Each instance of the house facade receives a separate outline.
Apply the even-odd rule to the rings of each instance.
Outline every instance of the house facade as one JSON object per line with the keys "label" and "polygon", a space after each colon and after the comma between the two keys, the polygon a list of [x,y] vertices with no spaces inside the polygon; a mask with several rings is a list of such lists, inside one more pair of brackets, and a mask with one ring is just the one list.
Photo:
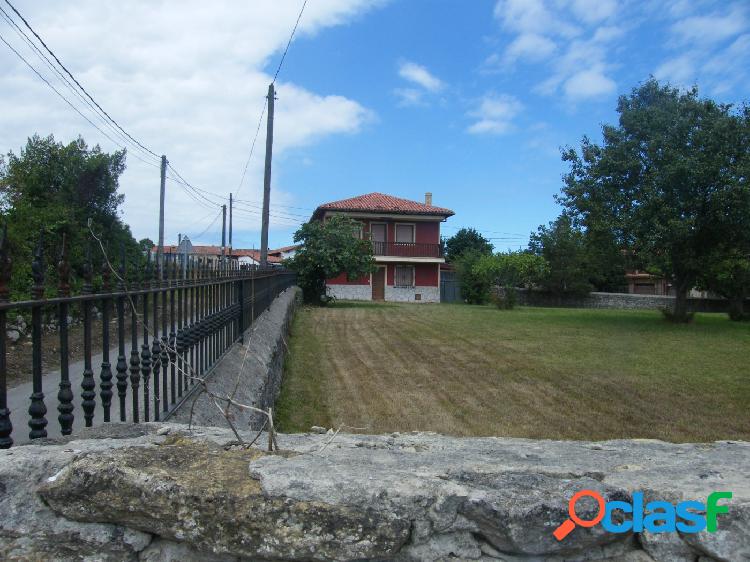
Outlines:
{"label": "house facade", "polygon": [[375,273],[350,282],[345,273],[327,281],[328,294],[339,299],[414,302],[440,302],[440,267],[445,261],[440,240],[440,224],[455,213],[449,209],[433,206],[431,193],[426,194],[424,203],[404,199],[380,193],[372,193],[348,199],[322,204],[313,213],[312,220],[323,220],[334,215],[345,215],[359,222],[361,226],[359,235],[371,241],[376,269]]}

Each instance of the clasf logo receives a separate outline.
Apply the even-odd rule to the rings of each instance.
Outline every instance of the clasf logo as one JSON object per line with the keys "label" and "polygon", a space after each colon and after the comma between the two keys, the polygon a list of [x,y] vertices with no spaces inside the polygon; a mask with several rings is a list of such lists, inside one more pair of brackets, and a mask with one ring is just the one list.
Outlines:
{"label": "clasf logo", "polygon": [[[697,533],[706,529],[710,534],[718,530],[718,515],[729,511],[728,505],[718,505],[720,499],[732,499],[732,492],[714,492],[709,495],[705,504],[698,501],[684,501],[674,505],[665,501],[652,501],[644,506],[643,492],[634,492],[632,503],[618,500],[606,502],[599,492],[589,490],[578,491],[570,500],[568,506],[569,518],[552,533],[558,541],[562,541],[576,526],[590,528],[600,523],[605,530],[613,533],[642,532],[644,529],[652,533],[662,533],[679,531],[681,533]],[[597,516],[589,520],[581,519],[576,512],[576,504],[583,497],[593,498],[598,504]],[[630,514],[631,518],[619,523],[613,521],[612,516],[615,511],[620,511],[625,514]]]}

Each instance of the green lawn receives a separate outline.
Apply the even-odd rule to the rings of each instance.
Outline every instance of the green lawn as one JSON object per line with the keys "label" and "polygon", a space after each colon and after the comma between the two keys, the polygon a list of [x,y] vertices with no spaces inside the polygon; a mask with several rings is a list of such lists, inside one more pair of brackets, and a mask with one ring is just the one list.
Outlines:
{"label": "green lawn", "polygon": [[529,308],[504,311],[479,306],[354,303],[339,303],[328,308],[302,308],[295,319],[277,413],[283,431],[307,431],[311,425],[355,427],[373,433],[396,431],[428,430],[457,435],[488,435],[565,439],[656,438],[674,441],[707,441],[719,439],[750,439],[750,325],[730,322],[725,315],[699,314],[691,325],[673,325],[664,321],[659,312]]}

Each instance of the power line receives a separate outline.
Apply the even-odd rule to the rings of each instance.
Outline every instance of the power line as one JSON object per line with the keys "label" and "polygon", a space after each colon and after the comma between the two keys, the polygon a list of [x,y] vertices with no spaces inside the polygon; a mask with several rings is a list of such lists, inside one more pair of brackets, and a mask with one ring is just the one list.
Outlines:
{"label": "power line", "polygon": [[[23,62],[51,89],[77,113],[92,126],[113,143],[121,148],[125,149],[125,146],[111,137],[85,115],[74,105],[41,74],[37,71],[35,67],[29,63],[0,33],[0,40]],[[132,154],[137,158],[143,162],[158,168],[158,166],[141,158],[136,154]]]}
{"label": "power line", "polygon": [[275,84],[277,78],[282,66],[299,24],[307,3],[307,0],[304,0],[303,4],[291,33],[285,49],[283,53],[273,79],[272,83]]}
{"label": "power line", "polygon": [[[37,58],[49,68],[67,88],[73,94],[89,108],[96,117],[116,135],[130,145],[137,149],[140,147],[132,143],[102,115],[97,111],[95,106],[86,98],[80,92],[37,46],[25,32],[20,28],[9,14],[0,6],[0,16],[13,28],[16,33],[33,51]],[[140,160],[158,168],[158,164]],[[142,151],[146,157],[150,157],[149,153]],[[125,148],[123,145],[118,143],[118,146]]]}
{"label": "power line", "polygon": [[197,240],[204,235],[211,229],[218,219],[222,212],[218,212],[215,216],[213,220],[200,234],[194,236],[190,236],[188,237],[192,240],[193,239]]}
{"label": "power line", "polygon": [[13,5],[9,0],[4,0],[8,5],[22,21],[27,28],[29,29],[50,55],[54,58],[57,63],[97,108],[123,133],[140,147],[155,157],[160,159],[160,156],[145,146],[121,127],[118,122],[111,117],[94,99],[65,66],[34,29],[30,25],[27,21]]}
{"label": "power line", "polygon": [[[240,181],[234,195],[238,195],[243,185],[249,164],[253,155],[259,133],[268,102],[267,98],[264,98],[264,104],[258,122],[255,133],[248,156],[244,166]],[[303,4],[301,8],[294,26],[291,32],[286,46],[278,65],[271,84],[275,84],[294,37],[307,3],[307,0],[304,0]]]}

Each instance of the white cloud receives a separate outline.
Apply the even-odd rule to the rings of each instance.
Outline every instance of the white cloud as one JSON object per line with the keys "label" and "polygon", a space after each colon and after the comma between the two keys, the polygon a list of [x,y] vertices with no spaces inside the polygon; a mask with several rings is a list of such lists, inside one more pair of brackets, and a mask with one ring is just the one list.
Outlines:
{"label": "white cloud", "polygon": [[[129,132],[159,153],[163,152],[189,182],[224,196],[236,190],[270,80],[301,6],[301,2],[265,2],[239,3],[228,0],[207,3],[196,0],[181,2],[177,11],[171,3],[139,2],[117,3],[84,0],[74,3],[31,2],[23,6],[24,15],[93,96]],[[105,151],[118,148],[79,117],[25,67],[4,45],[0,45],[0,88],[5,106],[14,110],[0,112],[0,147],[17,151],[32,133],[52,134],[65,143],[80,134],[91,144],[100,143]],[[274,144],[274,156],[280,157],[291,148],[307,145],[326,135],[357,133],[372,117],[372,113],[355,101],[338,95],[318,95],[292,83],[294,76],[281,72],[277,86]],[[155,236],[158,209],[158,170],[139,161],[134,150],[128,150],[128,168],[121,179],[121,190],[126,196],[123,215],[137,237]],[[318,0],[308,3],[289,57],[314,35],[331,26],[344,24],[384,2],[380,0]],[[193,203],[176,184],[169,182],[166,203],[166,238],[173,241],[179,232],[202,231],[210,220],[200,221],[210,211]],[[265,125],[262,127],[240,198],[255,200],[261,199]],[[284,158],[275,158],[272,206],[294,201],[283,184]],[[242,232],[255,239],[260,219],[235,215],[235,245],[242,244]],[[2,35],[40,69],[44,67],[8,27]],[[272,227],[285,227],[288,221],[272,218]]]}
{"label": "white cloud", "polygon": [[498,0],[493,13],[504,30],[513,34],[512,39],[505,47],[501,56],[496,53],[486,59],[483,68],[507,70],[520,61],[543,64],[550,68],[549,77],[533,89],[538,93],[549,95],[560,93],[571,99],[597,97],[616,90],[616,85],[608,74],[612,66],[607,60],[609,45],[624,34],[622,27],[614,23],[619,13],[618,3],[614,0]]}
{"label": "white cloud", "polygon": [[571,4],[571,8],[574,14],[581,20],[590,24],[597,24],[614,16],[617,11],[618,6],[616,0],[573,0]]}
{"label": "white cloud", "polygon": [[525,33],[518,36],[507,48],[505,52],[505,61],[511,63],[520,60],[538,61],[543,60],[553,54],[556,49],[555,43],[550,39],[544,36],[533,33]]}
{"label": "white cloud", "polygon": [[740,3],[722,5],[719,10],[706,14],[696,13],[694,4],[682,5],[670,13],[678,19],[671,26],[665,44],[673,53],[656,67],[654,74],[657,78],[667,80],[678,87],[689,87],[697,84],[707,93],[714,95],[722,95],[736,87],[746,83],[750,77],[747,62],[750,52],[750,18],[747,7]]}
{"label": "white cloud", "polygon": [[511,95],[490,93],[484,96],[481,100],[478,109],[469,113],[469,115],[477,120],[466,131],[475,134],[491,133],[492,134],[506,134],[514,129],[513,120],[522,110],[523,106],[520,101]]}
{"label": "white cloud", "polygon": [[722,14],[716,13],[703,16],[695,16],[684,18],[673,24],[671,31],[676,40],[681,44],[710,43],[716,43],[734,37],[747,28],[747,20],[745,10],[734,4],[728,13]]}
{"label": "white cloud", "polygon": [[402,107],[424,105],[423,96],[424,91],[413,88],[394,88],[394,93],[399,99],[399,105]]}
{"label": "white cloud", "polygon": [[590,68],[576,73],[566,80],[564,86],[565,94],[571,99],[590,98],[613,94],[616,90],[616,83],[605,75],[601,68]]}
{"label": "white cloud", "polygon": [[657,67],[653,75],[660,80],[665,80],[678,85],[689,85],[695,82],[696,76],[695,55],[692,51],[688,53],[669,59]]}
{"label": "white cloud", "polygon": [[404,61],[399,66],[398,74],[406,80],[418,85],[430,92],[436,92],[442,89],[444,85],[442,81],[429,72],[427,68],[414,62]]}

